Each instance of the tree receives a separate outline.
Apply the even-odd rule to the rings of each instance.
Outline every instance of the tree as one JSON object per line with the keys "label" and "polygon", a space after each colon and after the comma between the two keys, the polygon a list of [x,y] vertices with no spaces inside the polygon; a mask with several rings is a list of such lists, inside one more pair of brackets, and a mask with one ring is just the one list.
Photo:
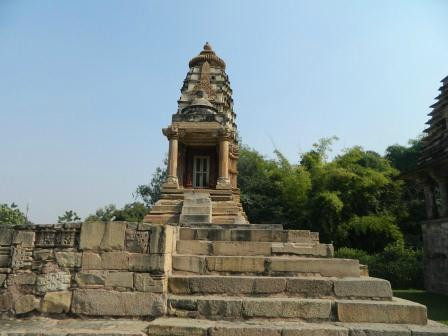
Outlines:
{"label": "tree", "polygon": [[135,199],[141,199],[146,206],[146,207],[150,208],[159,200],[161,193],[161,189],[162,185],[166,179],[167,175],[167,159],[164,159],[164,167],[157,167],[155,172],[152,176],[150,183],[147,185],[139,185],[133,195]]}
{"label": "tree", "polygon": [[5,204],[0,204],[0,225],[21,225],[28,224],[29,222],[26,217],[24,213],[20,211],[18,207],[15,203],[11,203],[11,205],[4,203]]}
{"label": "tree", "polygon": [[95,214],[89,215],[85,220],[86,222],[99,221],[111,221],[115,219],[116,206],[114,204],[110,204],[96,210]]}
{"label": "tree", "polygon": [[69,211],[65,211],[65,212],[62,216],[58,216],[58,223],[66,223],[75,222],[81,220],[81,219],[77,214],[77,213],[72,210],[67,210]]}
{"label": "tree", "polygon": [[144,204],[140,202],[132,202],[134,203],[127,204],[121,209],[115,211],[114,214],[115,218],[114,220],[118,221],[141,222],[142,222],[144,217],[148,212],[148,207]]}

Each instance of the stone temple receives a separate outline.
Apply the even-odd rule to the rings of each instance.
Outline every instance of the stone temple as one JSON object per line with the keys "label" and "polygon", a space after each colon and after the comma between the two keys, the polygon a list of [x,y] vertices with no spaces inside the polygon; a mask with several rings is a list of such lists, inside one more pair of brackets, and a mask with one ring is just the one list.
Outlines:
{"label": "stone temple", "polygon": [[249,224],[241,206],[237,182],[238,147],[231,89],[223,62],[207,43],[201,53],[189,62],[189,71],[182,87],[177,112],[173,115],[171,124],[162,131],[169,141],[168,175],[162,190],[162,196],[142,223],[116,222],[93,222],[0,228],[0,335],[166,335],[224,336],[228,335],[293,336],[448,335],[448,328],[428,320],[426,306],[393,297],[389,281],[369,277],[367,269],[356,260],[333,258],[333,245],[320,243],[318,233],[302,230],[284,230],[282,225]]}

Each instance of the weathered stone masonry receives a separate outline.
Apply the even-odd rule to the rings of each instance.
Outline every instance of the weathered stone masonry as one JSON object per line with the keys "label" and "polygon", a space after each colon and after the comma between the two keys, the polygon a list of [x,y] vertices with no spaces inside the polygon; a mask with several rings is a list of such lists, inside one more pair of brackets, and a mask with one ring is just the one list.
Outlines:
{"label": "weathered stone masonry", "polygon": [[25,314],[72,314],[82,316],[139,316],[152,317],[164,315],[166,311],[167,274],[171,271],[171,254],[173,250],[173,228],[169,226],[120,222],[89,222],[85,223],[11,227],[0,227],[0,312],[4,317]]}

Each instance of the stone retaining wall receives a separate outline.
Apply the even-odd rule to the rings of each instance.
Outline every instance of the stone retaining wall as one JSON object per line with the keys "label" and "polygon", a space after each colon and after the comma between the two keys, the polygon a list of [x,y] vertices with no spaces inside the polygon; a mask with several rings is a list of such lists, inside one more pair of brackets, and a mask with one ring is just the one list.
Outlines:
{"label": "stone retaining wall", "polygon": [[167,275],[171,272],[171,255],[175,247],[174,227],[140,223],[112,222],[90,222],[86,223],[0,227],[0,316],[4,317],[25,314],[72,314],[82,316],[128,316],[152,317],[164,315],[166,310]]}
{"label": "stone retaining wall", "polygon": [[443,219],[430,220],[422,223],[423,240],[425,251],[425,261],[424,265],[425,281],[425,286],[428,291],[448,295],[448,218],[441,218]]}

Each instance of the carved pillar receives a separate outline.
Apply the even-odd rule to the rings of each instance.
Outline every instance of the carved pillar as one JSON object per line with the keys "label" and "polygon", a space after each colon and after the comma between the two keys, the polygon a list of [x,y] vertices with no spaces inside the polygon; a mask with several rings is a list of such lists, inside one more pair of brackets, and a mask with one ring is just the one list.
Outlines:
{"label": "carved pillar", "polygon": [[178,189],[179,187],[177,172],[178,148],[178,143],[179,133],[176,127],[171,126],[162,130],[164,135],[168,138],[169,142],[168,169],[167,173],[167,177],[163,185],[164,188],[173,188]]}
{"label": "carved pillar", "polygon": [[231,185],[229,177],[229,143],[231,136],[230,131],[224,129],[220,131],[219,142],[219,177],[217,183],[216,189],[231,189]]}
{"label": "carved pillar", "polygon": [[434,186],[429,183],[425,183],[423,186],[424,195],[425,199],[425,204],[426,212],[428,219],[432,219],[437,217],[437,211],[434,192]]}
{"label": "carved pillar", "polygon": [[437,180],[438,188],[439,186],[440,198],[440,216],[443,217],[448,217],[448,178],[441,178]]}

